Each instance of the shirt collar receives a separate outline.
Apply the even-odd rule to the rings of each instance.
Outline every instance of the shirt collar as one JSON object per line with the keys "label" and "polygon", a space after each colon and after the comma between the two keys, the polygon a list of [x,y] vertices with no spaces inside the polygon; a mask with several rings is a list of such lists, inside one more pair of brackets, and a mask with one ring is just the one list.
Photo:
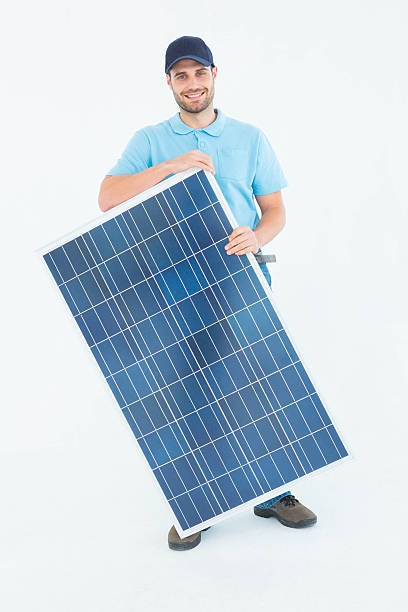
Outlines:
{"label": "shirt collar", "polygon": [[217,117],[215,121],[203,128],[196,130],[196,129],[185,124],[181,119],[179,113],[177,113],[169,119],[171,127],[175,133],[180,134],[186,134],[195,131],[203,131],[212,136],[219,136],[224,128],[225,122],[225,116],[223,112],[219,109],[214,109],[217,113]]}

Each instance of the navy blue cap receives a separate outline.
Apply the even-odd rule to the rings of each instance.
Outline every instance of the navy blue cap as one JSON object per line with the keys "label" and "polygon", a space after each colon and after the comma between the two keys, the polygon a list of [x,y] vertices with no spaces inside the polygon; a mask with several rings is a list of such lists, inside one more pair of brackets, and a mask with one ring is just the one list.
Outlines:
{"label": "navy blue cap", "polygon": [[168,73],[172,66],[178,61],[182,59],[192,59],[206,66],[213,64],[213,59],[212,52],[202,39],[198,37],[188,36],[183,36],[170,43],[166,51],[165,62],[165,73]]}

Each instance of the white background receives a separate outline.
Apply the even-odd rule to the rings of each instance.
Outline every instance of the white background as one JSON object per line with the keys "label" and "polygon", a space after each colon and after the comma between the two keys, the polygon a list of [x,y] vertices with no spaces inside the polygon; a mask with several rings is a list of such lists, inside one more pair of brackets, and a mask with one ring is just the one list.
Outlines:
{"label": "white background", "polygon": [[[2,354],[0,556],[0,606],[6,612],[132,612],[136,610],[289,610],[312,611],[403,610],[406,550],[407,307],[407,193],[406,176],[407,108],[406,53],[407,11],[405,1],[246,1],[203,3],[184,2],[72,1],[11,2],[2,10],[1,33],[2,127]],[[245,511],[205,532],[200,546],[181,555],[166,548],[171,517],[130,432],[57,293],[33,251],[100,214],[97,203],[98,186],[136,129],[167,118],[178,111],[164,77],[164,53],[169,41],[186,34],[201,36],[211,46],[218,68],[215,105],[229,115],[262,127],[275,149],[290,185],[284,192],[288,224],[268,248],[279,260],[270,266],[276,302],[291,335],[323,397],[351,447],[355,461],[299,483],[291,490],[318,514],[318,524],[309,530],[292,530]]]}

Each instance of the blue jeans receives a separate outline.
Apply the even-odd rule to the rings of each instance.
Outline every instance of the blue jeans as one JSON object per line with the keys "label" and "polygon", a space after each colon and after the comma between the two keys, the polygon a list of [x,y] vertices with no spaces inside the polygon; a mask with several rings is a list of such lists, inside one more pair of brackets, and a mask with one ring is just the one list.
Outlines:
{"label": "blue jeans", "polygon": [[273,505],[282,498],[286,496],[287,495],[291,494],[290,491],[288,491],[284,493],[270,499],[265,502],[258,504],[257,503],[257,507],[264,508],[268,508]]}
{"label": "blue jeans", "polygon": [[262,263],[258,264],[267,281],[270,287],[271,285],[271,277],[266,263]]}

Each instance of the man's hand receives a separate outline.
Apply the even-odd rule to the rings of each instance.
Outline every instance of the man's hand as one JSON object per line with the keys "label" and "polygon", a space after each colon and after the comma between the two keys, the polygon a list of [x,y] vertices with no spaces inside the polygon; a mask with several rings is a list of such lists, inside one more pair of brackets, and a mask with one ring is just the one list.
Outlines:
{"label": "man's hand", "polygon": [[150,188],[166,178],[171,174],[180,172],[193,167],[198,167],[215,174],[214,166],[210,156],[198,150],[193,150],[187,153],[169,160],[157,164],[137,173],[113,176],[107,175],[102,182],[100,189],[99,200],[99,205],[102,211],[104,212],[140,193],[145,190]]}
{"label": "man's hand", "polygon": [[234,254],[241,255],[251,253],[249,252],[256,253],[260,246],[255,231],[251,230],[248,226],[240,226],[235,228],[229,237],[229,242],[225,247],[227,254]]}
{"label": "man's hand", "polygon": [[251,230],[248,226],[240,226],[234,229],[229,237],[229,241],[225,248],[227,253],[241,255],[246,254],[250,252],[255,253],[262,247],[275,237],[281,230],[285,224],[285,212],[280,189],[279,191],[264,195],[255,195],[256,199],[262,211],[262,215],[255,229]]}
{"label": "man's hand", "polygon": [[172,173],[177,173],[193,167],[198,167],[207,170],[213,174],[215,174],[214,166],[210,156],[198,150],[192,150],[185,154],[171,159],[166,162]]}

